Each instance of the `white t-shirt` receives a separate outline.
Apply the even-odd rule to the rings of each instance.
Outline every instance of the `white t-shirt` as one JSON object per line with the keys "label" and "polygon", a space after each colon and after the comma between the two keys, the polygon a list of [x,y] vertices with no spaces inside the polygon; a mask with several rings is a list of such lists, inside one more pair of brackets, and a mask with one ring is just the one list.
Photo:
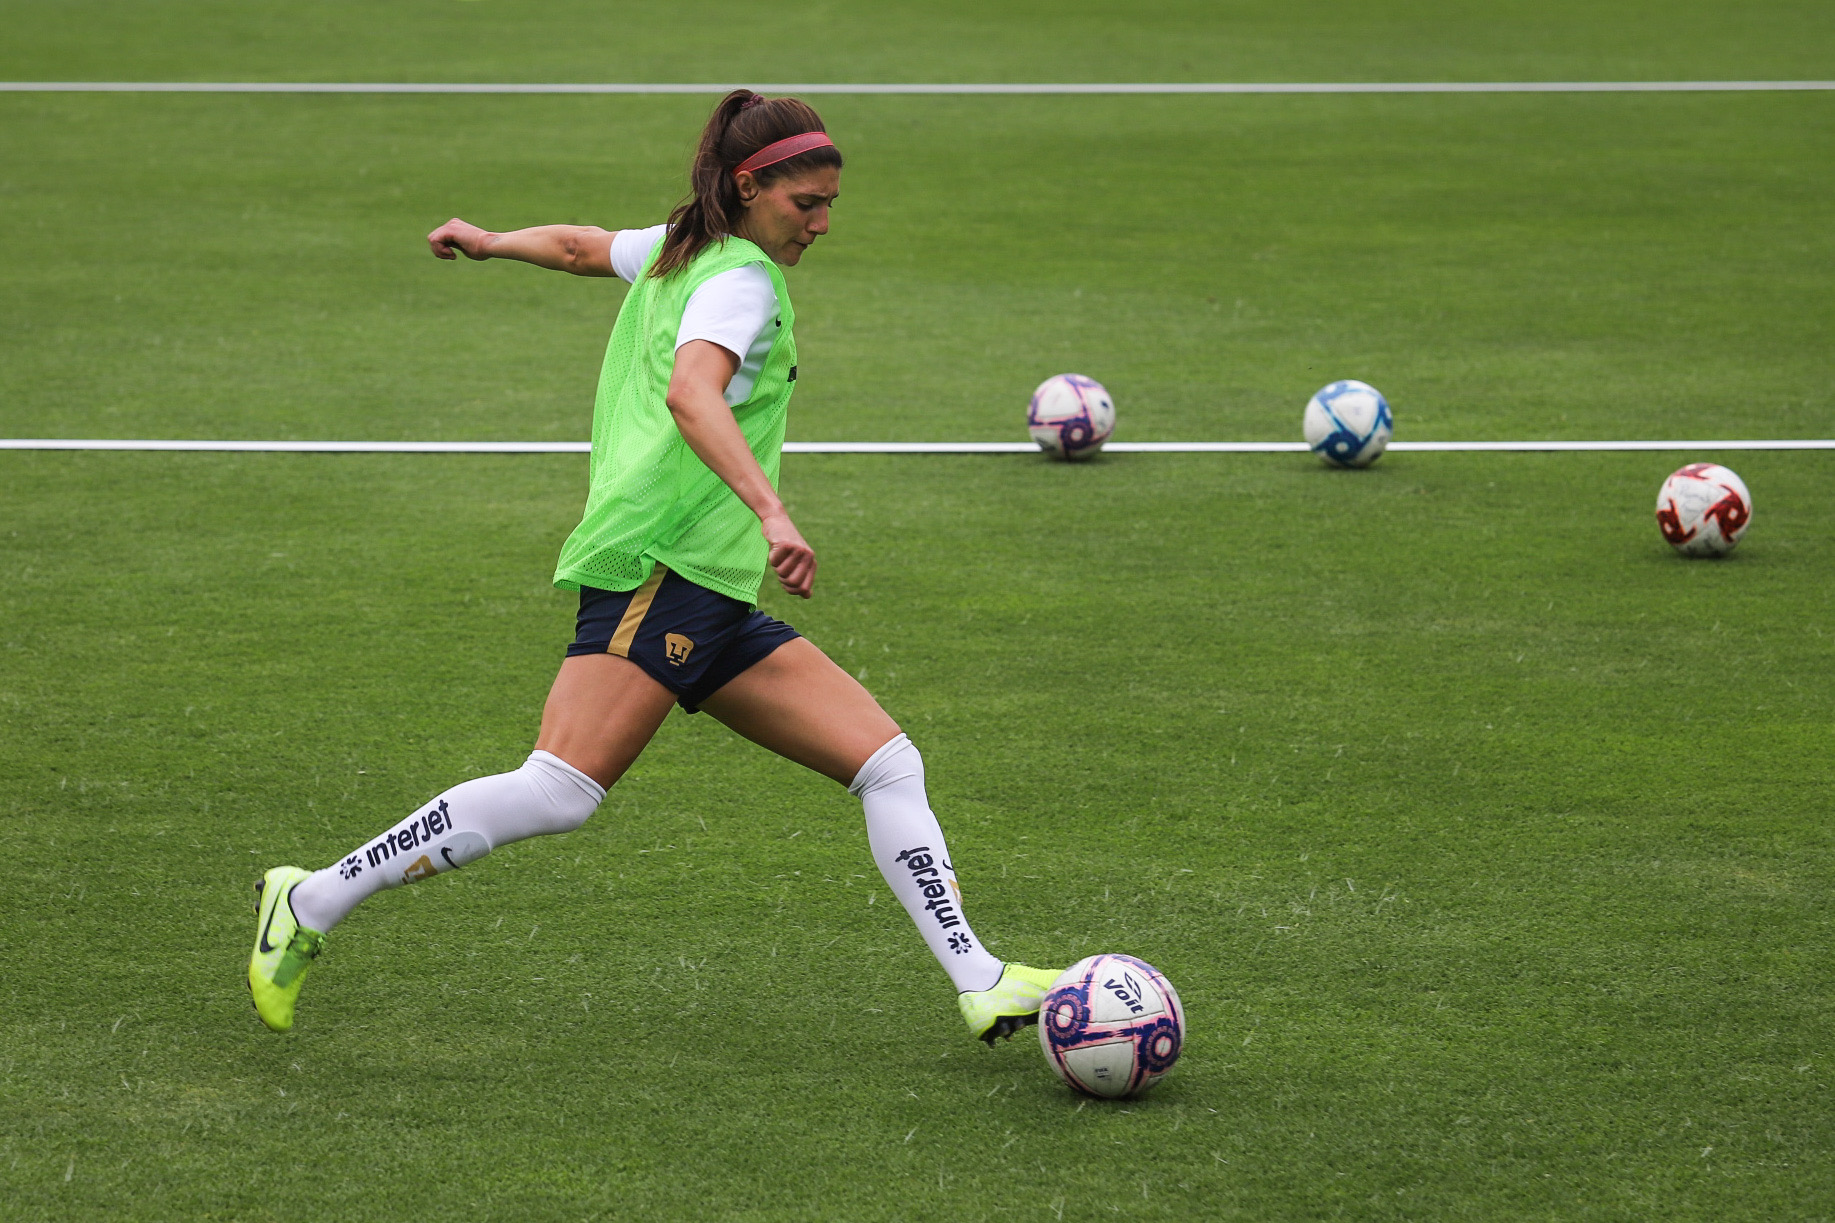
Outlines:
{"label": "white t-shirt", "polygon": [[[687,302],[677,336],[676,348],[696,339],[714,342],[740,358],[741,364],[726,388],[724,398],[729,406],[737,406],[749,396],[776,337],[779,305],[772,280],[763,267],[752,264],[714,275],[695,290]],[[628,283],[634,282],[667,230],[666,224],[638,230],[619,230],[614,237],[610,253],[612,269]]]}

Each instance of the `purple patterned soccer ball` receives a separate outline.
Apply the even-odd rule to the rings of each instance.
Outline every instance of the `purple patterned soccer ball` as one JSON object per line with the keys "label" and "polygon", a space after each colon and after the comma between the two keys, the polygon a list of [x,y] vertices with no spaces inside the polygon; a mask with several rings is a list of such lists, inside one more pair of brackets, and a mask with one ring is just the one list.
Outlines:
{"label": "purple patterned soccer ball", "polygon": [[1100,1098],[1124,1098],[1144,1093],[1170,1070],[1182,1050],[1184,1018],[1179,996],[1164,975],[1140,959],[1120,954],[1100,954],[1080,961],[1058,977],[1041,1006],[1039,1028],[1041,1045],[1050,1066],[1074,1090]]}
{"label": "purple patterned soccer ball", "polygon": [[1060,374],[1047,379],[1034,392],[1028,409],[1027,422],[1031,437],[1047,455],[1068,460],[1086,459],[1099,452],[1112,433],[1115,422],[1115,408],[1109,393],[1095,380],[1079,374]]}

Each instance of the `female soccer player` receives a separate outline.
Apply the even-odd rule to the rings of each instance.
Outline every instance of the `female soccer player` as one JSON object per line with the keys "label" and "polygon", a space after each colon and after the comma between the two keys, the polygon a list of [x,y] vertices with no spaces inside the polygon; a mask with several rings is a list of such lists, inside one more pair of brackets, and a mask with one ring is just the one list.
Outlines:
{"label": "female soccer player", "polygon": [[951,860],[927,799],[920,753],[866,690],[799,633],[754,607],[767,567],[790,595],[811,597],[817,560],[775,492],[787,408],[797,371],[793,313],[783,274],[827,230],[843,162],[817,114],[803,102],[740,90],[720,101],[704,130],[691,170],[691,193],[664,225],[618,232],[563,224],[495,234],[455,218],[428,235],[436,258],[507,258],[585,276],[619,276],[632,284],[609,340],[595,404],[589,492],[582,521],[563,546],[554,582],[580,594],[577,630],[546,702],[535,750],[517,771],[463,782],[323,870],[273,867],[256,886],[257,931],[247,978],[259,1017],[275,1032],[290,1029],[301,984],[331,929],[377,891],[446,873],[515,840],[578,829],[651,740],[672,704],[706,712],[752,741],[842,783],[863,802],[870,848],[878,867],[950,977],[970,1032],[989,1043],[1034,1021],[1054,973],[1000,961],[980,946],[966,920]]}

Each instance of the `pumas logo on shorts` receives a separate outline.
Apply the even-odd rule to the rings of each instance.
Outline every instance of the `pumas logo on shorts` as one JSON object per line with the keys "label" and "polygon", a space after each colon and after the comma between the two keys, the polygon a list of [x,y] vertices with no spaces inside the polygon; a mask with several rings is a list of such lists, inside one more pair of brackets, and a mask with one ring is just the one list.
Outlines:
{"label": "pumas logo on shorts", "polygon": [[666,656],[670,664],[678,667],[684,664],[695,647],[695,643],[690,639],[679,634],[671,633],[664,636]]}

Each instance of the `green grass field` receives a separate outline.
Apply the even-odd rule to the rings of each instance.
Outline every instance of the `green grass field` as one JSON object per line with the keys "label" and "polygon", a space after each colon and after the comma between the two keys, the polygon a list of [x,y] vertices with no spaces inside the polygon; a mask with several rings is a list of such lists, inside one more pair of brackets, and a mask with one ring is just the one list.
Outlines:
{"label": "green grass field", "polygon": [[[1147,956],[1180,986],[1190,1021],[1184,1061],[1146,1100],[1081,1106],[1025,1039],[989,1052],[965,1039],[947,984],[874,871],[853,799],[702,719],[678,714],[583,832],[511,845],[459,875],[380,896],[335,932],[288,1038],[264,1032],[246,1002],[247,886],[267,864],[320,865],[453,781],[514,766],[526,751],[573,612],[547,578],[585,489],[581,457],[0,453],[0,1220],[877,1219],[1827,1219],[1835,1216],[1831,789],[1835,784],[1835,550],[1828,453],[1391,454],[1368,473],[1328,473],[1304,455],[1113,455],[1077,468],[1028,457],[791,456],[784,489],[824,562],[815,601],[764,600],[866,681],[921,746],[976,926],[999,955],[1052,965],[1111,948]],[[824,97],[819,105],[850,160],[834,232],[793,274],[802,362],[793,438],[1014,440],[1030,387],[1064,368],[1104,379],[1130,439],[1294,439],[1306,394],[1341,375],[1383,387],[1405,438],[1800,437],[1835,433],[1835,96]],[[454,212],[493,228],[557,220],[650,224],[673,200],[708,98],[105,96],[0,94],[0,436],[580,439],[620,287],[507,265],[437,265],[419,238]],[[753,10],[418,0],[398,5],[20,3],[0,55],[6,79],[1589,79],[1830,77],[1831,17],[1810,4],[1168,5],[1124,19],[1097,5],[793,6],[755,38],[735,28]],[[1754,490],[1755,526],[1726,562],[1674,557],[1650,519],[1657,483],[1689,458],[1729,460]],[[669,41],[690,18],[718,19],[698,51]]]}

